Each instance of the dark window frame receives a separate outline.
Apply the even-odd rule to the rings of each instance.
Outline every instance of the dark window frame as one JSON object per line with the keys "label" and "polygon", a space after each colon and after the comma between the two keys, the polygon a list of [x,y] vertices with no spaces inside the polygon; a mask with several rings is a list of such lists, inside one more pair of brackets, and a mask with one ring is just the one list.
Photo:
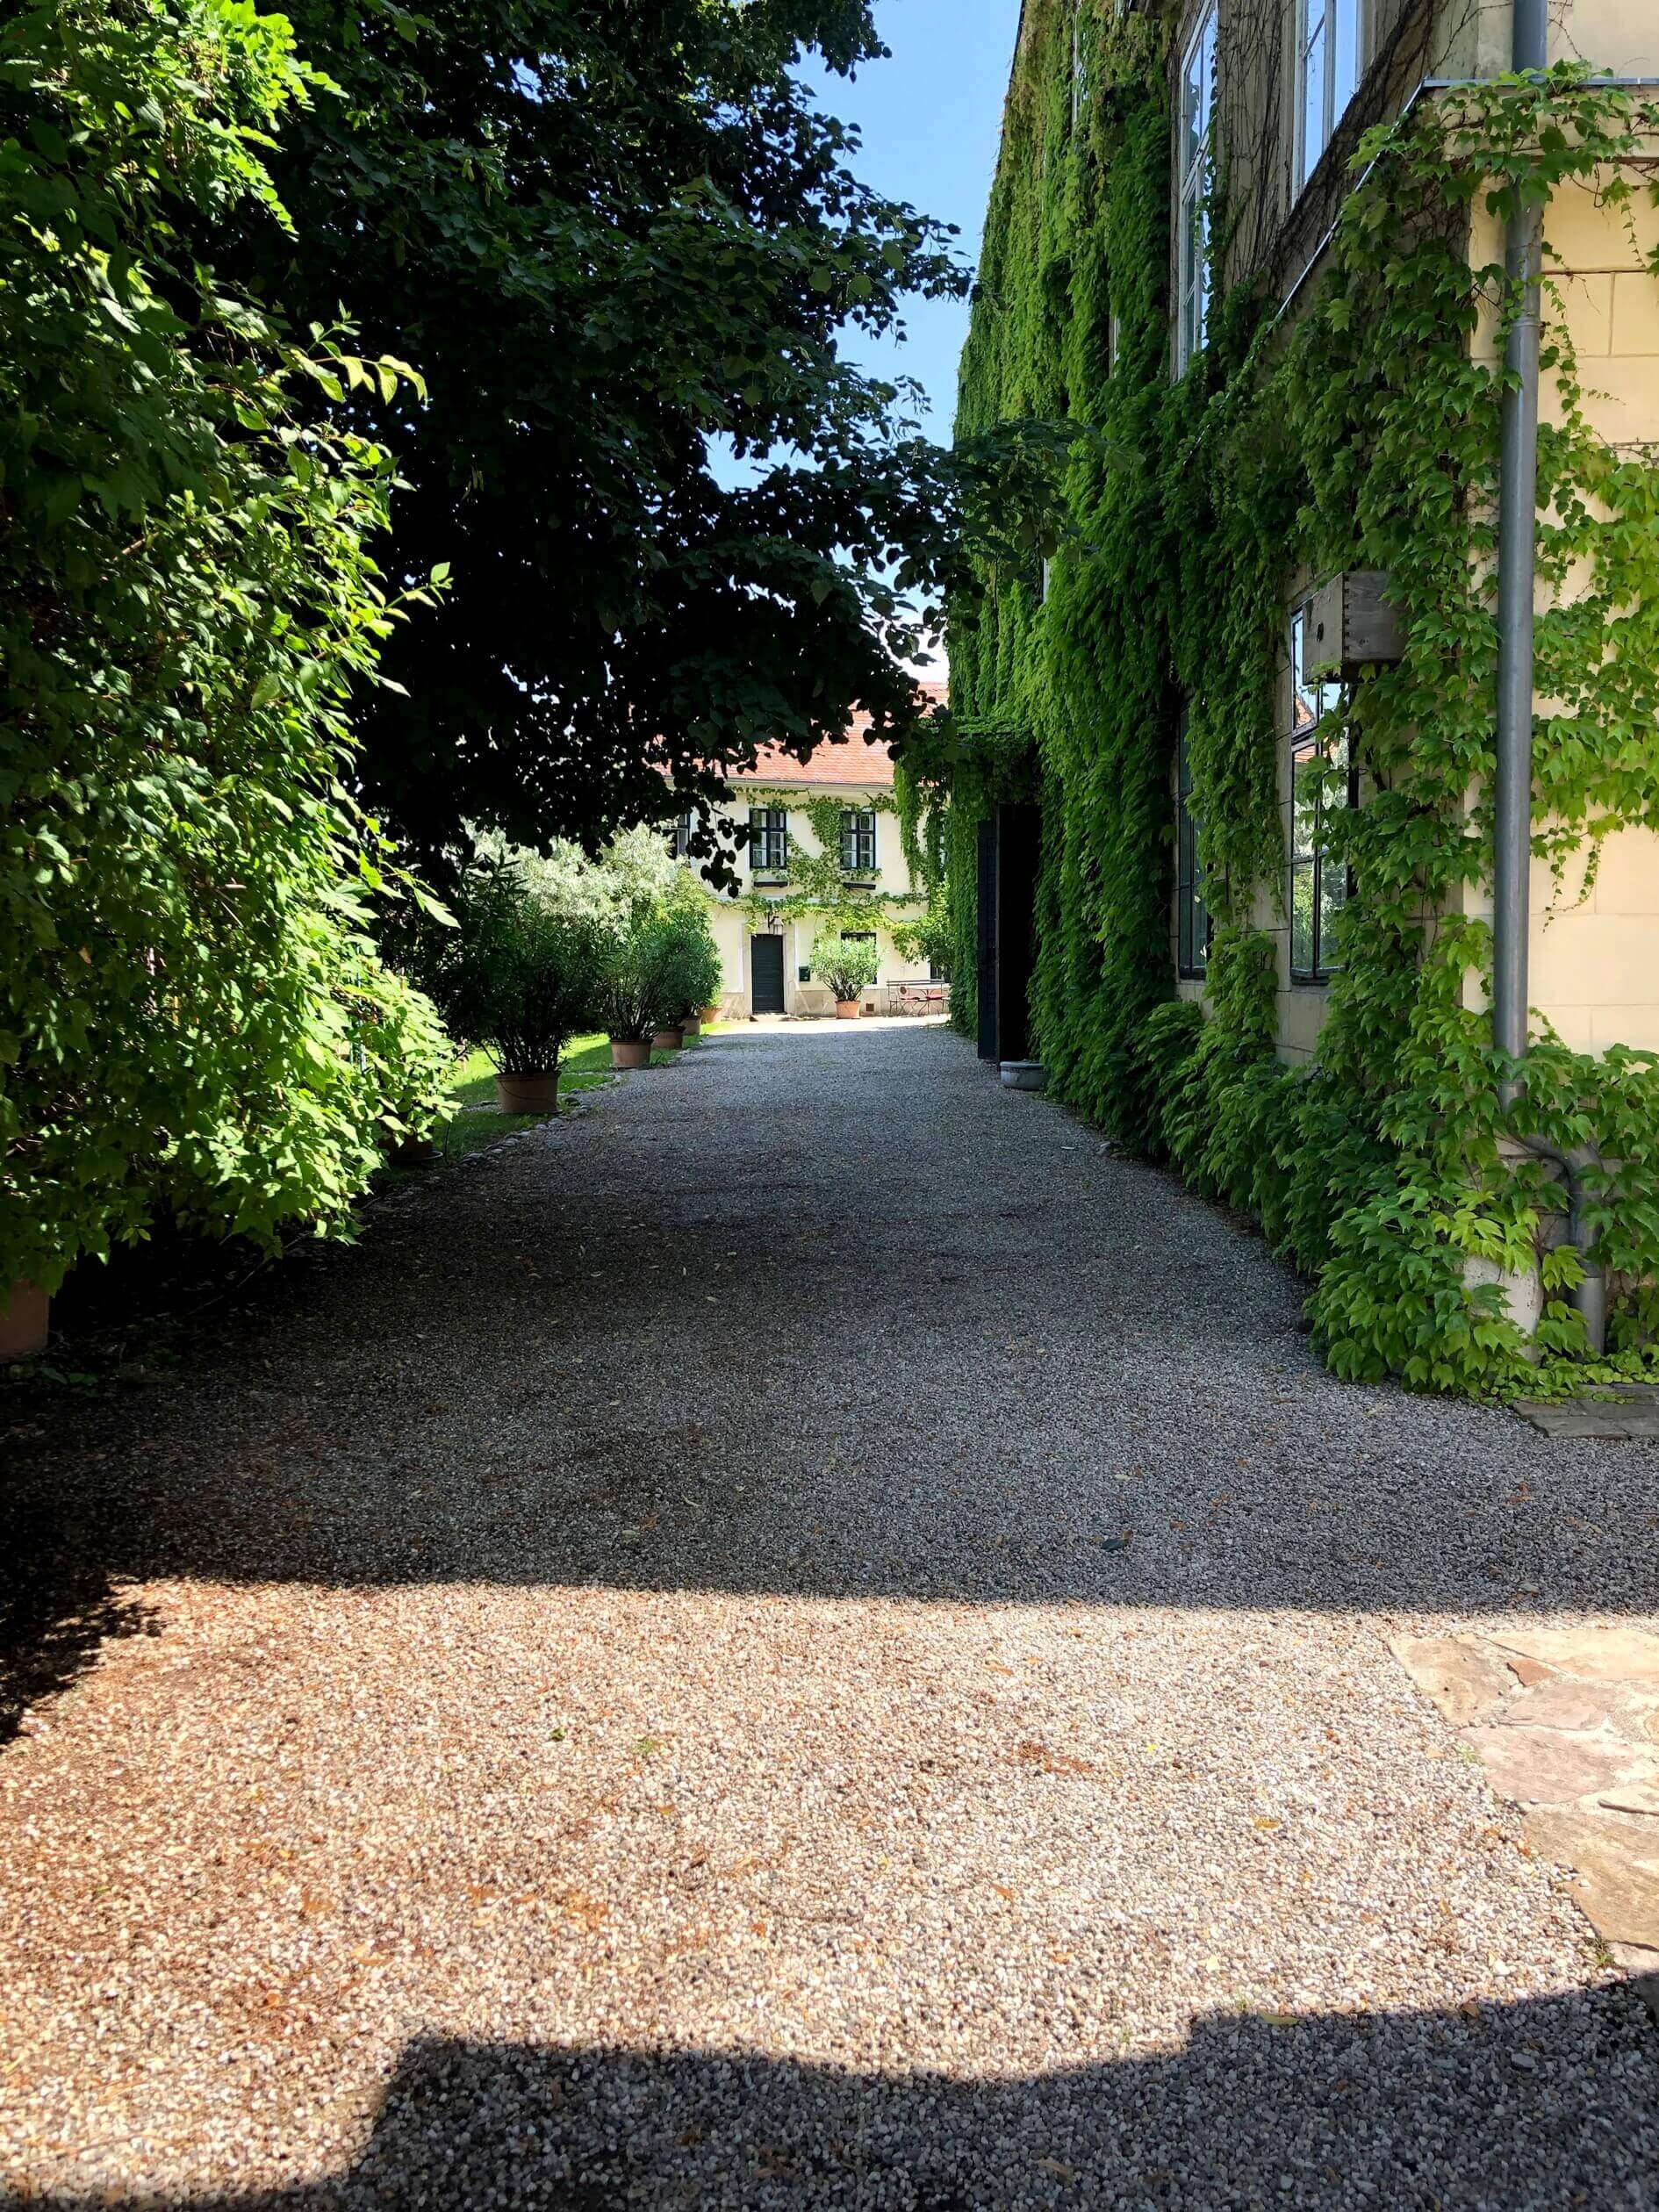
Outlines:
{"label": "dark window frame", "polygon": [[[1358,772],[1351,753],[1346,723],[1332,733],[1326,718],[1344,703],[1344,688],[1339,681],[1307,679],[1304,670],[1304,643],[1311,602],[1304,602],[1293,611],[1289,631],[1290,808],[1289,879],[1289,975],[1294,984],[1325,987],[1340,969],[1341,962],[1330,958],[1334,921],[1353,892],[1352,871],[1328,855],[1321,830],[1330,802],[1325,782],[1332,766],[1344,778],[1340,804],[1352,808],[1359,803]],[[1298,779],[1311,786],[1313,796],[1305,808],[1297,794]]]}
{"label": "dark window frame", "polygon": [[842,810],[840,823],[841,867],[848,873],[875,873],[877,869],[877,815],[875,810],[849,808]]}
{"label": "dark window frame", "polygon": [[843,930],[840,933],[847,942],[868,942],[876,949],[878,961],[877,979],[868,988],[878,988],[880,983],[880,933],[874,930]]}
{"label": "dark window frame", "polygon": [[693,812],[688,809],[677,819],[672,837],[672,852],[676,858],[688,856],[695,819]]}
{"label": "dark window frame", "polygon": [[782,873],[787,871],[789,849],[788,811],[776,807],[750,807],[749,810],[750,841],[749,858],[751,873]]}
{"label": "dark window frame", "polygon": [[1213,932],[1213,922],[1203,896],[1203,873],[1198,850],[1200,823],[1190,806],[1192,786],[1189,745],[1189,710],[1183,706],[1178,724],[1176,794],[1176,930],[1177,973],[1181,980],[1202,981],[1205,979]]}

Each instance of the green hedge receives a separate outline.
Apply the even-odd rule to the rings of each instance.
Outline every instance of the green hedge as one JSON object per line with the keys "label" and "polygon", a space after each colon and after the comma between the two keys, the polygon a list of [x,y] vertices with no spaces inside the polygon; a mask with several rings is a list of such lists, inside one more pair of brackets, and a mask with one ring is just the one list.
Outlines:
{"label": "green hedge", "polygon": [[201,238],[237,202],[259,201],[280,222],[255,148],[287,105],[309,95],[284,21],[222,0],[61,0],[12,15],[0,30],[0,465],[7,515],[0,543],[0,1289],[22,1280],[52,1289],[76,1258],[140,1234],[162,1209],[209,1232],[269,1239],[296,1218],[339,1226],[379,1158],[384,1123],[424,1129],[441,1098],[447,1050],[430,1008],[377,961],[368,927],[389,883],[389,855],[349,801],[348,686],[370,680],[392,615],[367,548],[385,521],[390,459],[327,421],[345,379],[399,377],[395,365],[350,363],[320,335],[301,350],[253,302],[224,294],[198,257]]}

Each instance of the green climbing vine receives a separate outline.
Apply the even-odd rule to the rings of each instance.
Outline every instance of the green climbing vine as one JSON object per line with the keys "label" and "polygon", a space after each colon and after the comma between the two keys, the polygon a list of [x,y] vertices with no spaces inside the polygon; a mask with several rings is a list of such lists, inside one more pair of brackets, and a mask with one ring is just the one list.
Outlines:
{"label": "green climbing vine", "polygon": [[[1624,1046],[1592,1058],[1542,1034],[1529,1056],[1522,1118],[1506,1128],[1482,997],[1490,944],[1475,909],[1490,863],[1496,636],[1491,587],[1504,332],[1516,298],[1488,248],[1517,197],[1588,193],[1633,242],[1659,138],[1659,105],[1572,68],[1443,93],[1366,137],[1320,276],[1289,315],[1248,282],[1213,302],[1205,347],[1180,381],[1169,377],[1169,60],[1163,25],[1088,0],[1029,0],[961,377],[960,438],[1014,416],[1063,420],[1071,430],[1064,530],[1044,574],[992,568],[952,613],[952,731],[929,754],[907,756],[914,819],[941,800],[959,1023],[972,1029],[977,825],[1000,798],[1036,799],[1045,828],[1031,1016],[1053,1090],[1118,1136],[1242,1209],[1315,1281],[1311,1309],[1324,1352],[1340,1374],[1490,1394],[1647,1368],[1659,1318],[1659,1061]],[[1547,299],[1548,420],[1540,457],[1540,570],[1550,600],[1538,623],[1535,843],[1570,904],[1615,829],[1659,826],[1659,470],[1647,450],[1611,448],[1594,432],[1562,300]],[[1279,1059],[1275,928],[1287,902],[1280,693],[1292,586],[1345,569],[1384,569],[1406,640],[1404,658],[1352,686],[1332,713],[1361,773],[1361,804],[1329,810],[1326,849],[1352,880],[1317,1057],[1294,1070]],[[1557,1183],[1512,1141],[1520,1133],[1598,1147],[1591,1219],[1614,1292],[1612,1354],[1587,1367]],[[1171,939],[1176,731],[1183,711],[1205,894],[1216,927],[1203,1002],[1178,993]],[[1530,1341],[1505,1300],[1505,1283],[1539,1275],[1545,1304]]]}
{"label": "green climbing vine", "polygon": [[[899,803],[892,792],[859,790],[853,802],[841,794],[805,793],[799,788],[743,785],[743,802],[756,808],[778,808],[806,815],[819,850],[811,852],[792,835],[785,882],[779,889],[752,889],[735,901],[757,928],[778,921],[817,923],[821,934],[833,936],[879,927],[897,928],[927,897],[926,890],[901,893],[879,890],[880,868],[861,869],[843,865],[843,815],[849,811],[898,818]],[[901,830],[901,852],[910,864]]]}

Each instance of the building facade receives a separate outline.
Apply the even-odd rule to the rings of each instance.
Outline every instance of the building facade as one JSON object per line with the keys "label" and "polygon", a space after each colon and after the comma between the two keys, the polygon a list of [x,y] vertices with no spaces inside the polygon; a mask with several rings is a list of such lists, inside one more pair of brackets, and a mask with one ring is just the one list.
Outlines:
{"label": "building facade", "polygon": [[[1608,1344],[1634,1361],[1659,1333],[1659,11],[1638,0],[1025,0],[962,381],[959,438],[1021,417],[1069,426],[1071,456],[1041,564],[987,566],[952,636],[955,753],[945,779],[960,1023],[974,1027],[988,942],[1030,959],[1032,1040],[1059,1095],[1262,1221],[1315,1282],[1314,1322],[1335,1365],[1438,1387],[1485,1387],[1527,1361]],[[1025,912],[975,913],[1001,831],[1038,812],[1039,858]]]}
{"label": "building facade", "polygon": [[[866,1012],[918,1011],[937,995],[928,960],[902,946],[905,923],[916,921],[926,905],[926,891],[905,851],[895,797],[894,762],[887,746],[869,737],[859,716],[844,741],[822,745],[804,763],[776,747],[763,748],[752,770],[732,775],[725,826],[747,832],[737,851],[738,880],[730,891],[715,895],[709,916],[724,967],[721,1009],[727,1017],[833,1016],[833,995],[813,973],[814,950],[822,934],[837,931],[872,939],[878,964],[876,982],[862,995]],[[693,824],[686,816],[676,842],[683,853]],[[927,687],[937,700],[943,687]]]}
{"label": "building facade", "polygon": [[[1170,18],[1178,66],[1172,106],[1173,165],[1190,212],[1195,161],[1205,176],[1224,147],[1247,185],[1217,272],[1208,269],[1199,220],[1172,223],[1169,282],[1189,308],[1171,325],[1171,372],[1178,377],[1203,349],[1210,299],[1223,285],[1260,278],[1291,315],[1314,298],[1362,137],[1414,103],[1451,104],[1457,84],[1496,77],[1512,67],[1513,0],[1296,0],[1283,6],[1191,0]],[[1529,911],[1531,1004],[1549,1031],[1574,1048],[1600,1053],[1614,1044],[1659,1051],[1659,842],[1651,825],[1612,825],[1562,872],[1557,853],[1534,856]],[[1337,702],[1338,686],[1311,674],[1317,577],[1304,565],[1289,573],[1274,705],[1285,881],[1258,886],[1250,920],[1275,943],[1277,1051],[1290,1062],[1313,1060],[1340,964],[1336,916],[1349,891],[1349,870],[1324,853],[1329,749],[1312,735]],[[1607,176],[1595,171],[1552,194],[1545,228],[1546,311],[1572,346],[1582,373],[1584,422],[1613,452],[1640,454],[1659,441],[1659,211],[1644,192],[1627,205],[1606,200]],[[1641,0],[1571,0],[1548,11],[1547,57],[1659,87],[1659,10]],[[1178,880],[1169,930],[1181,995],[1204,996],[1208,916],[1196,865]],[[1470,271],[1504,263],[1503,217],[1476,205],[1466,244]],[[1473,336],[1473,355],[1496,370],[1501,356],[1494,302],[1487,298]],[[1462,884],[1446,910],[1490,920],[1490,879]],[[1192,790],[1175,775],[1177,844],[1196,858]],[[1364,771],[1339,735],[1340,804],[1362,802]],[[1545,383],[1545,422],[1561,417],[1561,395]],[[1479,977],[1466,977],[1465,1003],[1484,1002]],[[1264,23],[1277,34],[1253,50]]]}

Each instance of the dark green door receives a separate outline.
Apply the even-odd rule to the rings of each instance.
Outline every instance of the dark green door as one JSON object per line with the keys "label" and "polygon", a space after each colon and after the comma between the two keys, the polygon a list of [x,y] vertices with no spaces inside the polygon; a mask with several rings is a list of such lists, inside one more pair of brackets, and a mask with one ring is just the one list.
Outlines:
{"label": "dark green door", "polygon": [[754,1014],[781,1014],[785,1011],[784,944],[782,935],[755,935],[751,939],[752,972],[751,1005]]}

